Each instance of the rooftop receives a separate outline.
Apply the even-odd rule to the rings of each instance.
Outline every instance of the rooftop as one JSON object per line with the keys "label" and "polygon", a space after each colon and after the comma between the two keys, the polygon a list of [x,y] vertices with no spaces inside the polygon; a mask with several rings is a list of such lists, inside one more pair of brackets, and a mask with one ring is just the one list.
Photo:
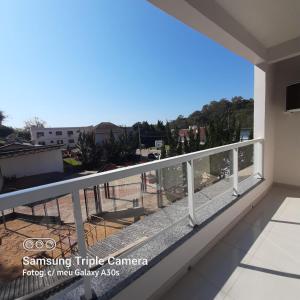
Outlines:
{"label": "rooftop", "polygon": [[0,159],[11,157],[15,157],[24,155],[37,153],[49,151],[56,150],[61,148],[61,145],[53,145],[45,146],[37,145],[33,145],[26,143],[25,144],[19,143],[11,143],[0,147]]}

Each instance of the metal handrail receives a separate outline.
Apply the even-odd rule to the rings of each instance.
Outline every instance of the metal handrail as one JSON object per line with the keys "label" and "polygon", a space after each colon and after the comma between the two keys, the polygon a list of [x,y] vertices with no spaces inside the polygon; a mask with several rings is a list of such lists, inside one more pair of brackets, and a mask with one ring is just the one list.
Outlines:
{"label": "metal handrail", "polygon": [[71,193],[75,190],[79,190],[87,187],[101,184],[115,180],[147,172],[173,166],[182,163],[209,156],[215,154],[235,149],[260,142],[264,142],[262,138],[258,138],[252,140],[230,144],[222,146],[185,154],[160,160],[122,168],[105,172],[93,174],[78,178],[66,180],[48,184],[12,192],[6,193],[0,195],[0,211],[14,207],[32,203],[42,200],[46,198],[57,197],[61,195]]}
{"label": "metal handrail", "polygon": [[[101,173],[89,175],[79,178],[71,179],[18,191],[8,193],[0,195],[0,211],[15,207],[37,202],[46,199],[57,197],[61,195],[72,194],[74,220],[76,226],[78,250],[81,257],[87,257],[87,251],[85,241],[85,233],[81,210],[79,190],[87,187],[94,186],[115,180],[151,171],[186,163],[187,167],[188,208],[188,214],[191,226],[197,225],[197,221],[195,217],[194,184],[194,167],[193,163],[195,159],[199,159],[222,152],[233,151],[233,194],[238,197],[238,149],[250,145],[254,145],[254,172],[257,176],[262,177],[263,153],[263,139],[259,138],[208,149],[165,159],[122,168]],[[91,280],[89,276],[83,277],[83,283],[86,299],[92,299]],[[86,266],[80,266],[84,270],[89,268]]]}

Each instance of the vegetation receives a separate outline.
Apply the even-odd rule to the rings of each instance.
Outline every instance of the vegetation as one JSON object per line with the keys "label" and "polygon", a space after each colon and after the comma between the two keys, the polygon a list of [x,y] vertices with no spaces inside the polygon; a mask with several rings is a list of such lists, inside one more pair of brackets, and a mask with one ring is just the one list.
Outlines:
{"label": "vegetation", "polygon": [[78,167],[82,165],[82,162],[77,160],[73,158],[65,158],[64,161],[65,163],[73,167]]}
{"label": "vegetation", "polygon": [[82,132],[84,133],[80,133],[78,140],[77,148],[79,149],[81,156],[81,161],[84,168],[93,168],[99,166],[101,163],[102,151],[102,147],[98,146],[95,142],[95,137],[93,132]]}
{"label": "vegetation", "polygon": [[80,133],[78,141],[77,147],[80,151],[82,164],[84,168],[96,169],[107,163],[115,163],[117,164],[136,159],[135,158],[135,153],[138,146],[138,137],[133,134],[127,134],[126,129],[124,134],[116,138],[111,130],[109,139],[105,140],[102,144],[96,144],[95,137],[93,132],[86,132]]}
{"label": "vegetation", "polygon": [[[141,141],[146,147],[153,146],[155,140],[162,139],[169,149],[166,152],[166,145],[162,150],[162,158],[196,151],[204,149],[223,145],[239,141],[241,128],[248,128],[251,130],[250,137],[253,137],[253,115],[254,103],[253,99],[245,99],[242,97],[234,97],[230,100],[224,98],[219,101],[212,101],[208,104],[203,106],[201,110],[194,112],[187,117],[180,115],[176,119],[165,124],[161,121],[158,121],[157,124],[150,124],[147,122],[139,122],[133,125],[135,132],[140,131]],[[194,125],[198,127],[205,127],[206,133],[206,141],[205,145],[200,145],[200,136],[195,134],[191,130],[188,135],[184,140],[183,144],[179,142],[178,135],[179,129],[186,129]]]}
{"label": "vegetation", "polygon": [[14,132],[14,129],[13,128],[2,125],[0,125],[0,138],[6,138],[6,137]]}
{"label": "vegetation", "polygon": [[31,127],[45,128],[44,127],[46,126],[46,122],[37,117],[35,117],[31,119],[24,122],[25,124],[24,129],[25,131],[29,131]]}
{"label": "vegetation", "polygon": [[[94,133],[88,132],[80,134],[77,147],[80,151],[82,164],[83,168],[98,168],[107,162],[119,164],[128,161],[134,161],[136,149],[139,148],[139,136],[142,144],[146,147],[153,146],[155,140],[162,139],[164,144],[161,150],[161,158],[170,157],[239,141],[241,128],[250,128],[251,132],[249,137],[253,137],[253,99],[245,99],[241,97],[234,97],[230,100],[222,99],[219,101],[212,101],[208,104],[203,106],[201,110],[194,112],[187,117],[180,115],[174,120],[164,123],[160,120],[155,124],[150,124],[146,121],[133,124],[133,132],[128,134],[125,129],[124,134],[118,137],[114,136],[112,131],[109,138],[100,145],[96,145]],[[36,117],[25,122],[24,129],[15,129],[0,125],[0,139],[13,134],[15,139],[26,140],[30,140],[30,134],[29,130],[31,126],[41,127],[45,127],[46,122]],[[191,130],[184,138],[183,143],[179,138],[179,130],[188,128],[195,125],[198,127],[204,127],[206,132],[206,140],[205,144],[200,144],[200,135]],[[4,121],[6,117],[3,111],[0,111],[0,124]]]}
{"label": "vegetation", "polygon": [[0,112],[0,124],[1,126],[6,117],[3,111],[1,109]]}
{"label": "vegetation", "polygon": [[195,125],[199,127],[205,127],[217,120],[222,122],[228,126],[233,120],[243,128],[253,128],[253,117],[254,101],[252,98],[248,99],[238,96],[240,97],[235,96],[230,100],[224,98],[217,101],[212,101],[208,104],[204,105],[200,111],[196,111],[191,114],[186,118],[182,116],[178,116],[178,118],[170,123],[171,127],[186,128],[190,125]]}

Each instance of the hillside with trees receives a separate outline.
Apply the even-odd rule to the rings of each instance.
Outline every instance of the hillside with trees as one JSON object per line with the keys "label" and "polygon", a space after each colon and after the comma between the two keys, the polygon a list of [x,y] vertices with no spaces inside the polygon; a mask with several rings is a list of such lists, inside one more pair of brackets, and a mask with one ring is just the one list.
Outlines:
{"label": "hillside with trees", "polygon": [[[254,103],[253,99],[245,99],[242,97],[234,97],[231,99],[221,99],[218,101],[212,101],[208,104],[204,105],[201,110],[195,111],[186,117],[180,115],[174,120],[165,123],[159,120],[154,124],[150,124],[146,121],[134,123],[132,132],[124,134],[116,139],[111,133],[111,137],[101,145],[96,145],[94,134],[82,134],[79,140],[78,147],[82,156],[83,164],[86,167],[98,167],[107,162],[117,164],[136,159],[134,155],[141,142],[146,148],[153,147],[155,140],[164,140],[164,145],[161,150],[161,158],[173,156],[218,146],[227,144],[239,141],[241,128],[249,128],[252,133],[253,123],[253,113]],[[29,130],[30,126],[45,127],[45,121],[36,118],[25,122],[24,129],[18,129],[4,126],[2,123],[6,117],[4,112],[0,111],[0,138],[4,140],[9,136],[13,136],[17,139],[26,140],[30,141],[30,135]],[[183,143],[179,141],[179,130],[189,128],[189,126],[205,127],[206,139],[205,144],[200,144],[199,135],[190,130],[188,137],[184,137]]]}
{"label": "hillside with trees", "polygon": [[174,128],[176,127],[180,129],[184,128],[188,128],[189,125],[195,125],[203,127],[208,126],[212,122],[221,122],[229,126],[230,122],[234,122],[240,125],[241,128],[253,128],[253,117],[254,101],[252,98],[246,99],[240,96],[239,97],[235,96],[230,100],[224,98],[217,101],[212,101],[208,104],[204,105],[201,110],[193,112],[187,117],[180,115],[174,120],[170,122],[170,126]]}
{"label": "hillside with trees", "polygon": [[[252,137],[253,127],[253,122],[254,102],[252,98],[246,99],[240,96],[236,96],[229,100],[224,98],[217,101],[212,101],[208,104],[204,105],[201,110],[193,112],[187,117],[180,115],[174,120],[170,121],[165,124],[161,121],[158,121],[157,124],[150,124],[147,122],[139,122],[133,125],[135,132],[140,131],[141,142],[146,147],[150,147],[154,145],[154,140],[158,139],[162,139],[167,147],[163,147],[162,152],[162,157],[178,155],[204,149],[236,142],[240,140],[240,132],[242,128],[250,129],[250,138]],[[189,134],[189,141],[185,138],[184,143],[178,143],[178,133],[180,129],[186,129],[194,125],[198,127],[205,127],[206,135],[206,141],[205,145],[201,145],[192,131]]]}

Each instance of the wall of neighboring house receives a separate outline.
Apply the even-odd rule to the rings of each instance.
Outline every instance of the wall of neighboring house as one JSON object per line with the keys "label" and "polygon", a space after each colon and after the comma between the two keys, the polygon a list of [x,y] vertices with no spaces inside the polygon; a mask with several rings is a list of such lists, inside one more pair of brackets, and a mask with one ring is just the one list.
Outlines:
{"label": "wall of neighboring house", "polygon": [[[95,131],[95,141],[97,144],[101,144],[102,143],[110,138],[111,130],[112,129],[109,129],[105,130],[101,130]],[[121,134],[122,136],[123,130],[121,129],[115,129],[113,130],[112,130],[114,137],[116,140],[118,139]]]}
{"label": "wall of neighboring house", "polygon": [[285,112],[286,98],[286,86],[300,81],[300,56],[298,56],[287,60],[279,62],[274,65],[274,82],[273,97],[275,112],[275,118],[276,118],[274,135],[275,133],[275,162],[274,181],[276,182],[294,185],[300,185],[300,161],[299,157],[300,151],[300,137],[299,133],[300,125],[300,112],[291,113]]}
{"label": "wall of neighboring house", "polygon": [[31,154],[23,155],[15,157],[5,158],[0,159],[0,166],[3,177],[14,177],[18,178],[22,177],[54,172],[63,172],[63,164],[62,153],[60,149],[53,150]]}

